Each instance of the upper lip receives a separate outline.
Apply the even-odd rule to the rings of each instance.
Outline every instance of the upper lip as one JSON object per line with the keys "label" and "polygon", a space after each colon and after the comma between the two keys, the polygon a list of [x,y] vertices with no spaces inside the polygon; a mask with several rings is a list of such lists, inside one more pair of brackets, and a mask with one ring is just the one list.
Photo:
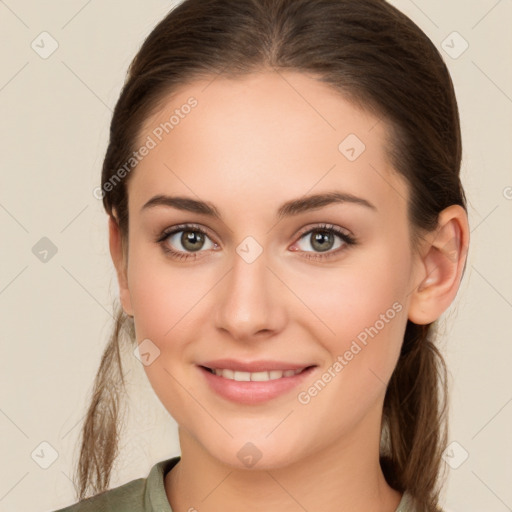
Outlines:
{"label": "upper lip", "polygon": [[303,364],[299,364],[281,361],[269,360],[247,361],[242,361],[225,358],[202,363],[199,365],[212,369],[227,369],[235,371],[254,372],[278,370],[297,370],[306,368],[314,365],[309,363]]}

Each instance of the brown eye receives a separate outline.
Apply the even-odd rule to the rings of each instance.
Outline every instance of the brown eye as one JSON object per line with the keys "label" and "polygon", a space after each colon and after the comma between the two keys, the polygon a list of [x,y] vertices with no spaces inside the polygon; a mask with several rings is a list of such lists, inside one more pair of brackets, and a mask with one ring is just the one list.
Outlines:
{"label": "brown eye", "polygon": [[204,233],[199,232],[195,231],[181,231],[182,234],[179,240],[182,246],[185,250],[190,251],[196,251],[201,249],[205,241],[205,237]]}
{"label": "brown eye", "polygon": [[196,258],[197,254],[194,253],[207,252],[202,249],[213,249],[217,247],[204,230],[195,226],[182,225],[176,226],[170,229],[166,229],[159,237],[157,241],[166,252],[179,259]]}
{"label": "brown eye", "polygon": [[[298,241],[299,250],[307,253],[306,258],[318,259],[327,258],[338,254],[349,246],[356,244],[356,239],[345,232],[333,226],[326,225],[322,225],[313,228],[302,234],[299,240],[303,240],[307,241],[301,247]],[[308,251],[308,246],[313,249]]]}

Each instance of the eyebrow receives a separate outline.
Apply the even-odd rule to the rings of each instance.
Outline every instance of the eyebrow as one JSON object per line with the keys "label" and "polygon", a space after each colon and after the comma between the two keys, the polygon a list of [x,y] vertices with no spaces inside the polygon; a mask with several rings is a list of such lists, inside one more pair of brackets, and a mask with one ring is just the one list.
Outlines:
{"label": "eyebrow", "polygon": [[[318,209],[332,204],[349,203],[366,207],[377,212],[377,208],[372,203],[367,200],[348,193],[333,191],[334,192],[321,193],[290,200],[281,205],[277,212],[277,218],[281,219],[285,217],[293,216],[304,212]],[[217,209],[212,203],[193,199],[186,197],[163,195],[160,194],[153,197],[144,204],[141,211],[158,206],[163,206],[175,208],[181,210],[210,216],[222,220],[221,215]]]}

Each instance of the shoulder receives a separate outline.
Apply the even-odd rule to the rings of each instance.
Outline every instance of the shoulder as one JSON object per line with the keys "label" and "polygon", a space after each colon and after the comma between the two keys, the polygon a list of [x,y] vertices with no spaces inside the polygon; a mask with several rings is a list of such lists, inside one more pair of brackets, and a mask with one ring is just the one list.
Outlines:
{"label": "shoulder", "polygon": [[54,512],[122,512],[140,512],[144,510],[144,504],[145,478],[139,478],[120,486],[103,492],[94,496],[62,509],[57,510]]}
{"label": "shoulder", "polygon": [[52,512],[152,512],[156,510],[160,512],[172,512],[166,496],[164,484],[164,476],[179,462],[180,456],[157,462],[152,468],[147,478],[139,478],[81,501],[65,508],[58,509]]}

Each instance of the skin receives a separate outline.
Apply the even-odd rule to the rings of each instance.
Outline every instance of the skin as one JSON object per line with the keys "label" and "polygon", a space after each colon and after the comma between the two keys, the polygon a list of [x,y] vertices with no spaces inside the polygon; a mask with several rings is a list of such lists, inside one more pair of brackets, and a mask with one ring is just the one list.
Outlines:
{"label": "skin", "polygon": [[[421,324],[435,321],[454,299],[460,282],[468,240],[467,217],[462,207],[452,206],[440,213],[438,229],[423,236],[419,247],[413,249],[407,211],[408,185],[391,167],[386,154],[386,123],[357,108],[333,89],[302,73],[263,71],[234,81],[219,77],[191,83],[173,94],[145,124],[138,139],[141,146],[154,129],[193,95],[199,104],[143,158],[131,175],[128,186],[129,236],[124,248],[117,224],[110,219],[110,246],[119,281],[121,302],[126,313],[134,317],[137,341],[149,339],[161,352],[145,369],[155,393],[178,424],[182,456],[180,463],[165,477],[165,488],[173,511],[317,511],[395,511],[402,495],[387,485],[378,463],[382,409],[386,386],[397,363],[407,318]],[[261,404],[243,405],[227,401],[210,390],[196,364],[225,356],[243,360],[271,359],[317,365],[310,379],[302,387]],[[296,395],[314,383],[368,326],[372,326],[396,303],[402,308],[307,405],[299,402]],[[277,220],[276,211],[285,202],[308,194],[339,190],[369,201],[376,209],[349,202],[330,205]],[[167,227],[194,222],[209,231],[197,259],[174,260],[162,248],[162,243],[186,254],[179,234],[159,244],[155,239]],[[141,209],[156,194],[183,196],[214,203],[223,220],[166,206]],[[321,255],[308,230],[326,222],[356,237],[356,245],[349,246],[334,234],[327,252],[338,254],[326,260],[307,260],[307,255]],[[352,132],[367,146],[355,161],[349,161],[337,147]],[[263,252],[249,265],[235,250],[247,235],[256,240]],[[236,455],[247,442],[255,444],[262,458],[249,469]]]}

